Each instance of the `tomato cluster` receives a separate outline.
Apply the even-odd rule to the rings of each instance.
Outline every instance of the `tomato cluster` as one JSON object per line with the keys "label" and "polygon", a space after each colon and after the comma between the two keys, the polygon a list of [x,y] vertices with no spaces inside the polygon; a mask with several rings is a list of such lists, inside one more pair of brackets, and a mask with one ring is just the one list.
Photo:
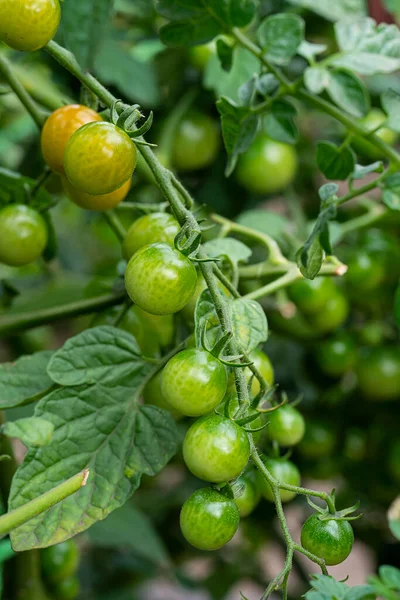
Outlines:
{"label": "tomato cluster", "polygon": [[80,588],[77,573],[80,555],[77,545],[73,540],[69,540],[42,550],[40,554],[42,574],[55,600],[73,600],[78,596]]}

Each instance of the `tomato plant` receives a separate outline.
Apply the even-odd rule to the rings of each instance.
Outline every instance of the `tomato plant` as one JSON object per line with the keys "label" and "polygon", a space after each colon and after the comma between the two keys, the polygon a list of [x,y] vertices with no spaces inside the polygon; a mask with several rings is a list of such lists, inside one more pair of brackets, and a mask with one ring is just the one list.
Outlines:
{"label": "tomato plant", "polygon": [[172,246],[174,245],[174,240],[179,231],[179,225],[175,218],[171,215],[166,213],[151,213],[153,214],[143,216],[133,222],[128,231],[124,240],[123,247],[123,253],[125,258],[129,260],[137,250],[146,245],[160,242],[167,243]]}
{"label": "tomato plant", "polygon": [[348,521],[327,517],[314,514],[306,520],[302,527],[301,534],[301,544],[308,550],[319,557],[324,559],[327,565],[336,565],[344,561],[350,553],[354,542],[354,536],[352,528]]}

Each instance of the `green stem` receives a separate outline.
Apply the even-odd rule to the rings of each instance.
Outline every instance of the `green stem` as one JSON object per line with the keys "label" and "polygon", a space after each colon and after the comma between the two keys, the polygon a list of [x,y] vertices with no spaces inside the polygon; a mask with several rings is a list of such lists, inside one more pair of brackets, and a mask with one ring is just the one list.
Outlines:
{"label": "green stem", "polygon": [[294,267],[283,275],[272,282],[269,283],[256,290],[245,295],[244,298],[251,299],[256,299],[264,297],[273,293],[280,289],[281,289],[290,285],[294,282],[298,280],[303,278],[303,277],[297,267]]}
{"label": "green stem", "polygon": [[156,203],[151,203],[129,202],[121,202],[115,209],[128,210],[141,210],[145,212],[163,212],[168,205],[168,202]]}
{"label": "green stem", "polygon": [[45,121],[46,116],[40,109],[14,74],[13,70],[9,62],[2,53],[0,56],[0,72],[4,77],[13,91],[18,97],[33,119],[40,129]]}
{"label": "green stem", "polygon": [[24,505],[5,514],[0,517],[0,536],[6,535],[11,531],[24,523],[37,516],[77,491],[86,484],[87,479],[89,475],[89,471],[87,469],[71,478],[42,495]]}
{"label": "green stem", "polygon": [[125,291],[122,291],[69,303],[59,306],[27,312],[12,314],[8,314],[0,317],[0,334],[7,334],[21,330],[25,330],[59,320],[91,313],[105,309],[119,304],[125,300],[126,296]]}
{"label": "green stem", "polygon": [[114,209],[110,209],[112,210],[104,211],[103,214],[105,219],[113,231],[120,242],[124,240],[126,236],[126,231],[120,220],[117,215]]}
{"label": "green stem", "polygon": [[390,173],[390,169],[388,169],[378,177],[372,181],[358,188],[351,191],[347,194],[339,198],[336,203],[339,206],[352,199],[358,196],[363,195],[374,189],[379,186]]}
{"label": "green stem", "polygon": [[351,232],[359,229],[364,228],[376,223],[387,215],[388,215],[389,211],[380,205],[374,205],[374,207],[369,210],[364,214],[360,216],[349,220],[341,224],[340,227],[342,235],[345,235]]}

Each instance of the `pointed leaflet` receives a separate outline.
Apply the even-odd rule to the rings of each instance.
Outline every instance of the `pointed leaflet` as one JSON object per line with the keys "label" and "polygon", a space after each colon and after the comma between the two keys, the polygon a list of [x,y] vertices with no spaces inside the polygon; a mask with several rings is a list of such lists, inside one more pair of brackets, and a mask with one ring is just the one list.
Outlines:
{"label": "pointed leaflet", "polygon": [[53,383],[47,373],[47,366],[52,354],[52,351],[42,351],[29,356],[23,356],[13,363],[4,363],[0,365],[0,409],[11,408],[23,404],[25,400],[32,398],[49,388]]}
{"label": "pointed leaflet", "polygon": [[334,69],[328,73],[328,84],[327,91],[332,100],[341,108],[353,116],[360,118],[366,114],[370,108],[370,99],[367,89],[359,78],[349,71],[345,69]]}
{"label": "pointed leaflet", "polygon": [[87,484],[76,493],[13,531],[11,537],[13,548],[18,551],[55,544],[69,538],[86,529],[96,521],[104,519],[110,512],[124,504],[139,485],[142,474],[155,475],[163,468],[175,453],[177,433],[175,424],[170,414],[154,406],[140,406],[138,400],[139,392],[151,369],[146,363],[138,362],[128,385],[118,385],[107,387],[99,383],[92,386],[85,386],[62,388],[53,392],[39,402],[34,415],[54,424],[53,440],[42,448],[30,448],[13,479],[9,500],[10,509],[16,508],[54,487],[85,468],[89,468],[90,472]]}
{"label": "pointed leaflet", "polygon": [[296,53],[298,48],[303,40],[305,24],[303,19],[298,15],[287,13],[280,13],[269,17],[262,22],[257,33],[258,39],[267,56],[270,61],[279,64],[287,64]]}
{"label": "pointed leaflet", "polygon": [[54,429],[54,425],[49,421],[35,417],[30,417],[6,422],[1,428],[2,433],[9,437],[20,439],[25,446],[43,446],[50,442],[51,440]]}

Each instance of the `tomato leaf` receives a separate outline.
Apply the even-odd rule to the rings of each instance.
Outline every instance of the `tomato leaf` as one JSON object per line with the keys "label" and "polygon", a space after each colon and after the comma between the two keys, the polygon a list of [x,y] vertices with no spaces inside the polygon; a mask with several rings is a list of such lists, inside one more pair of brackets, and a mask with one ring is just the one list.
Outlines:
{"label": "tomato leaf", "polygon": [[13,363],[4,363],[0,365],[0,409],[12,408],[32,399],[50,387],[53,383],[47,373],[47,366],[52,354],[51,350],[50,351],[38,352],[30,356],[23,356]]}
{"label": "tomato leaf", "polygon": [[66,47],[74,54],[81,67],[86,70],[92,70],[95,58],[101,44],[104,39],[107,27],[110,20],[113,4],[113,0],[76,0],[69,0],[63,6],[62,21],[62,25],[65,43]]}
{"label": "tomato leaf", "polygon": [[304,38],[304,32],[305,24],[303,19],[298,15],[287,13],[280,13],[269,17],[264,20],[259,27],[257,33],[258,39],[268,58],[271,62],[282,65],[287,64],[295,55],[297,50]]}
{"label": "tomato leaf", "polygon": [[337,211],[335,204],[330,204],[322,209],[316,221],[313,229],[309,237],[306,242],[298,252],[296,256],[298,267],[305,278],[310,279],[314,279],[318,274],[321,268],[324,257],[324,251],[327,255],[332,253],[329,231],[329,222],[336,217]]}
{"label": "tomato leaf", "polygon": [[332,179],[345,180],[354,171],[355,163],[355,159],[352,150],[348,147],[339,148],[330,142],[319,142],[317,146],[316,160],[318,167],[328,179]]}
{"label": "tomato leaf", "polygon": [[325,44],[319,44],[311,43],[305,40],[303,40],[297,50],[297,53],[305,58],[308,62],[313,63],[315,58],[317,55],[326,51],[327,47]]}
{"label": "tomato leaf", "polygon": [[383,172],[384,168],[382,161],[377,161],[369,165],[362,165],[356,164],[353,173],[351,177],[355,180],[359,179],[363,179],[366,175],[375,172],[379,173]]}
{"label": "tomato leaf", "polygon": [[228,72],[231,70],[233,62],[233,48],[231,44],[227,44],[223,39],[217,39],[217,52],[220,63],[223,70]]}
{"label": "tomato leaf", "polygon": [[333,69],[329,74],[327,91],[333,102],[353,116],[360,118],[366,114],[370,108],[370,100],[368,92],[365,86],[357,76],[345,69]]}
{"label": "tomato leaf", "polygon": [[[308,591],[304,596],[306,600],[325,600],[330,599],[343,600],[347,592],[350,588],[345,583],[337,581],[331,576],[316,574],[318,575],[313,575],[313,579],[311,581],[312,590]],[[319,595],[315,593],[319,591]]]}
{"label": "tomato leaf", "polygon": [[218,97],[226,96],[228,98],[238,104],[246,104],[241,99],[239,90],[257,73],[259,65],[257,58],[252,55],[249,51],[243,48],[234,48],[232,55],[232,66],[229,72],[223,69],[220,60],[217,56],[212,56],[209,60],[206,67],[204,75],[204,86],[208,89],[213,90]]}
{"label": "tomato leaf", "polygon": [[391,129],[396,132],[400,132],[400,94],[392,89],[388,89],[382,94],[381,98],[381,102],[382,106],[387,113],[389,117],[386,125]]}
{"label": "tomato leaf", "polygon": [[9,506],[11,510],[29,501],[86,468],[90,470],[87,484],[76,493],[11,532],[12,547],[17,551],[21,551],[55,544],[76,535],[124,504],[140,484],[142,474],[154,476],[164,467],[177,450],[177,433],[175,423],[168,412],[153,406],[140,406],[139,399],[141,389],[150,371],[149,365],[132,363],[132,375],[121,384],[115,382],[114,386],[105,386],[101,383],[58,389],[41,400],[35,410],[35,417],[44,419],[55,425],[52,441],[42,448],[30,448],[13,479],[9,500]]}
{"label": "tomato leaf", "polygon": [[331,21],[334,21],[342,19],[350,19],[353,17],[366,15],[366,4],[364,0],[336,0],[333,2],[330,0],[289,0],[290,3],[311,10],[315,13]]}
{"label": "tomato leaf", "polygon": [[1,428],[2,433],[9,437],[20,439],[25,446],[44,446],[51,441],[54,429],[54,425],[48,421],[40,418],[32,417],[15,420],[17,421],[9,421],[2,425]]}
{"label": "tomato leaf", "polygon": [[329,83],[329,73],[327,69],[316,66],[306,68],[304,75],[304,81],[305,85],[311,92],[315,94],[319,94],[325,89],[326,89]]}
{"label": "tomato leaf", "polygon": [[249,353],[261,343],[266,341],[268,337],[268,325],[266,316],[260,304],[256,301],[243,298],[238,298],[231,301],[230,305],[232,322],[232,330],[234,337],[243,351]]}
{"label": "tomato leaf", "polygon": [[236,219],[237,222],[242,225],[256,230],[271,236],[275,239],[279,238],[289,226],[289,221],[282,215],[262,209],[253,209],[245,211],[239,215]]}
{"label": "tomato leaf", "polygon": [[236,239],[227,237],[228,238],[217,238],[204,243],[203,247],[209,256],[227,256],[232,261],[236,263],[241,262],[247,262],[253,252],[243,243]]}
{"label": "tomato leaf", "polygon": [[41,210],[48,208],[54,204],[53,198],[46,190],[41,187],[37,189],[37,181],[28,177],[23,176],[20,174],[0,167],[0,206],[5,205],[12,202],[25,204],[27,203],[33,208]]}
{"label": "tomato leaf", "polygon": [[284,143],[295,144],[298,140],[298,131],[293,119],[297,112],[293,105],[286,101],[277,101],[272,104],[270,111],[264,116],[264,128],[266,133],[273,139]]}
{"label": "tomato leaf", "polygon": [[400,209],[400,173],[396,173],[386,178],[382,195],[382,201],[389,209],[399,211]]}
{"label": "tomato leaf", "polygon": [[146,364],[141,358],[141,352],[134,337],[126,331],[106,325],[88,329],[67,340],[63,347],[54,353],[49,362],[47,370],[49,375],[54,382],[66,386],[73,386],[83,384],[91,384],[98,382],[109,384],[117,380],[122,380],[136,369],[140,370]]}

